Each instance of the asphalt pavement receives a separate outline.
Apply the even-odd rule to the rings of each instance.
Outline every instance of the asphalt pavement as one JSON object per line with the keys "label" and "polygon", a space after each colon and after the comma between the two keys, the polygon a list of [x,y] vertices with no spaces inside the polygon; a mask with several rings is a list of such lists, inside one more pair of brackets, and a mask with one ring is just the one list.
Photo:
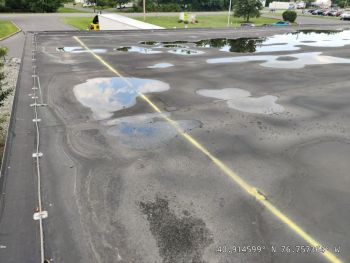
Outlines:
{"label": "asphalt pavement", "polygon": [[[332,24],[337,24],[350,25],[349,21],[343,21],[339,19],[341,18],[329,17],[324,17],[309,15],[304,15],[298,14],[297,18],[295,22],[301,25],[313,25]],[[264,12],[263,15],[264,17],[282,19],[282,14],[276,14],[269,12]],[[299,9],[297,12],[300,13]]]}
{"label": "asphalt pavement", "polygon": [[[44,99],[48,106],[40,109],[42,150],[43,203],[50,216],[44,221],[45,255],[57,262],[289,262],[346,262],[350,260],[350,235],[348,224],[350,219],[349,162],[350,147],[349,92],[347,88],[350,55],[345,37],[312,33],[312,41],[307,39],[309,31],[302,35],[280,35],[297,29],[291,28],[262,28],[243,30],[179,30],[119,32],[91,34],[87,32],[75,33],[56,32],[38,34],[35,65],[42,84]],[[21,178],[11,174],[13,168],[30,171],[33,164],[30,152],[31,138],[27,150],[15,136],[9,159],[11,164],[5,175],[7,179],[6,192],[13,195],[8,200],[14,200],[11,206],[6,204],[1,223],[2,242],[21,249],[24,245],[15,230],[17,225],[32,227],[33,220],[21,213],[29,213],[33,205],[15,201],[16,184],[25,193],[35,189],[25,189],[21,177],[35,178],[33,174],[16,171]],[[0,249],[0,262],[36,262],[26,259],[28,251]],[[241,38],[252,37],[251,42],[231,42],[236,53],[224,52],[226,46],[209,47],[224,38]],[[17,96],[27,100],[30,86],[29,76],[23,75]],[[31,113],[29,108],[18,111],[17,124],[32,125],[30,116],[18,116]],[[276,35],[266,46],[255,38]],[[24,223],[12,222],[14,208]],[[317,249],[315,243],[327,247],[332,256]],[[332,46],[332,36],[345,45]],[[14,135],[26,129],[13,127]]]}
{"label": "asphalt pavement", "polygon": [[1,14],[0,17],[2,19],[9,20],[15,23],[22,31],[11,37],[0,42],[0,46],[1,45],[8,47],[8,56],[11,57],[21,58],[22,54],[24,41],[26,32],[35,31],[42,31],[65,30],[63,31],[72,30],[77,30],[59,20],[63,16],[84,16],[88,15],[91,16],[91,14],[28,14]]}

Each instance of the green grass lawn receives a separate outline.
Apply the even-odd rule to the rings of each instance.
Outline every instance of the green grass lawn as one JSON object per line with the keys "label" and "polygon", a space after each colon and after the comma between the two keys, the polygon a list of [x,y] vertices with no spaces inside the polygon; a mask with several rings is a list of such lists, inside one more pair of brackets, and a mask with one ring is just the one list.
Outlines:
{"label": "green grass lawn", "polygon": [[[188,28],[204,28],[227,27],[227,15],[199,15],[195,18],[199,21],[195,24],[188,24]],[[184,28],[185,24],[183,23],[178,23],[178,16],[150,16],[146,18],[145,22],[160,26],[166,28]],[[261,17],[257,18],[250,19],[250,22],[256,25],[269,24],[276,22],[278,20],[270,18]],[[231,17],[230,22],[231,20],[230,26],[234,27],[236,26],[240,26],[241,23],[244,22],[242,18]],[[138,20],[143,21],[143,17],[131,17]]]}
{"label": "green grass lawn", "polygon": [[10,35],[10,34],[14,33],[19,30],[12,22],[5,20],[0,20],[0,39]]}
{"label": "green grass lawn", "polygon": [[61,18],[63,22],[76,28],[80,30],[84,30],[89,28],[88,27],[92,22],[93,18],[93,14],[91,17],[63,17]]}
{"label": "green grass lawn", "polygon": [[88,13],[88,11],[85,11],[72,8],[66,7],[60,7],[57,11],[57,13]]}
{"label": "green grass lawn", "polygon": [[[199,15],[197,17],[198,23],[194,24],[188,24],[188,28],[204,28],[227,27],[227,16],[223,15]],[[151,16],[146,18],[146,22],[166,28],[184,28],[184,23],[178,23],[178,16]],[[82,30],[87,29],[88,25],[92,22],[92,17],[62,17],[63,22],[76,28]],[[277,19],[260,17],[251,19],[250,21],[256,25],[269,24],[279,21]],[[238,26],[243,22],[242,18],[231,17],[231,27]],[[138,20],[143,21],[143,17],[131,17]]]}

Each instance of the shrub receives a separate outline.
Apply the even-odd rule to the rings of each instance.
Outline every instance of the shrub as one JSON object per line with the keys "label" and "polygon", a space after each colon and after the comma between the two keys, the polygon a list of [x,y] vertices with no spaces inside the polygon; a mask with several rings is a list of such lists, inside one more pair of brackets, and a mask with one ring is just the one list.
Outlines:
{"label": "shrub", "polygon": [[[7,98],[11,91],[10,89],[6,89],[6,90],[3,89],[3,85],[6,84],[2,81],[5,79],[5,75],[3,71],[3,64],[4,63],[0,62],[0,107],[3,106],[3,101]],[[0,59],[3,60],[4,60],[5,56],[7,53],[7,48],[3,47],[0,47]]]}
{"label": "shrub", "polygon": [[295,11],[288,10],[284,12],[283,12],[282,16],[284,21],[287,21],[292,23],[296,20],[297,16],[297,13]]}
{"label": "shrub", "polygon": [[344,8],[346,5],[346,1],[340,1],[339,0],[338,5],[340,8]]}

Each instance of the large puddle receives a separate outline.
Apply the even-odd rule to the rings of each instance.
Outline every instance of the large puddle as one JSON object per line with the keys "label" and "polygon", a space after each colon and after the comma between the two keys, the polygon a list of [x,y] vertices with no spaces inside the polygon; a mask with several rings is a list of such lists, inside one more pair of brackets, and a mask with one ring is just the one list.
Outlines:
{"label": "large puddle", "polygon": [[[83,105],[91,109],[94,119],[99,120],[102,125],[108,127],[107,132],[118,139],[118,143],[132,149],[148,149],[160,147],[176,136],[178,132],[170,123],[164,120],[164,115],[170,117],[170,113],[165,113],[162,115],[158,113],[150,113],[119,118],[112,119],[113,113],[120,110],[131,107],[136,104],[136,99],[139,93],[145,94],[155,92],[161,92],[171,89],[167,83],[158,80],[134,78],[124,78],[114,77],[112,78],[100,78],[90,79],[83,83],[75,86],[73,91],[78,101]],[[178,120],[177,123],[180,129],[184,132],[201,126],[200,121],[190,120]]]}
{"label": "large puddle", "polygon": [[283,69],[298,69],[303,68],[308,65],[313,65],[336,64],[350,64],[350,59],[338,58],[340,57],[326,56],[322,55],[322,52],[309,52],[307,53],[300,53],[284,55],[257,55],[245,56],[227,57],[211,59],[207,59],[207,63],[211,64],[230,63],[255,62],[259,62],[261,61],[260,65],[264,67]]}
{"label": "large puddle", "polygon": [[197,91],[197,94],[207,97],[214,98],[227,101],[228,107],[244,112],[250,113],[263,114],[267,114],[280,113],[284,111],[284,107],[275,102],[279,99],[275,96],[268,95],[260,97],[252,97],[250,92],[242,89],[232,88],[226,88],[228,89],[215,90],[203,89]]}
{"label": "large puddle", "polygon": [[[177,131],[171,124],[166,121],[158,114],[142,114],[144,115],[139,115],[120,118],[109,121],[108,124],[113,124],[114,126],[108,129],[108,133],[118,138],[118,142],[127,147],[134,149],[148,149],[157,148],[165,144],[177,135]],[[178,120],[177,123],[180,128],[184,132],[201,126],[200,121],[188,120]]]}
{"label": "large puddle", "polygon": [[294,33],[280,34],[264,38],[242,38],[234,39],[220,38],[201,40],[193,43],[198,47],[207,48],[218,48],[222,51],[228,52],[247,53],[274,52],[300,50],[301,46],[320,47],[341,47],[350,44],[349,34],[350,36],[350,30],[338,31],[328,31],[324,30],[320,31],[303,30]]}
{"label": "large puddle", "polygon": [[[158,48],[173,47],[184,48],[188,48],[188,45],[192,45],[193,47],[206,48],[217,48],[224,52],[247,53],[274,52],[300,50],[301,46],[320,47],[341,47],[350,44],[349,34],[350,36],[350,30],[339,31],[325,30],[302,30],[297,32],[284,34],[280,34],[264,38],[237,38],[239,39],[221,38],[205,39],[193,42],[187,41],[174,41],[170,42],[148,41],[139,42],[141,44]],[[183,44],[187,45],[186,47]]]}
{"label": "large puddle", "polygon": [[136,104],[136,97],[141,93],[145,94],[155,92],[162,92],[170,89],[170,86],[166,83],[158,80],[134,78],[126,78],[115,77],[111,78],[96,78],[87,80],[86,82],[75,86],[73,90],[76,98],[81,104],[91,109],[93,116],[96,120],[100,120],[110,118],[113,114],[113,112],[131,107]]}

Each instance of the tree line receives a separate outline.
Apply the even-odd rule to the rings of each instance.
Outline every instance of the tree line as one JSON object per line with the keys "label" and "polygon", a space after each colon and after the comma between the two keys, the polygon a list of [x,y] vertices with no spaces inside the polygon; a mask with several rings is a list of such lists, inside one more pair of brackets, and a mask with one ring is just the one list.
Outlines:
{"label": "tree line", "polygon": [[[148,12],[163,11],[175,12],[182,11],[214,11],[227,10],[229,6],[229,0],[146,0],[146,8]],[[66,2],[66,0],[0,0],[3,2],[0,6],[1,11],[38,12],[54,12]],[[97,6],[109,6],[114,7],[123,5],[131,2],[134,4],[131,11],[137,12],[142,10],[143,0],[91,0],[92,3],[96,3]],[[238,0],[232,0],[234,5]]]}
{"label": "tree line", "polygon": [[5,0],[2,6],[0,6],[0,11],[7,12],[41,12],[45,12],[49,13],[52,12],[56,12],[59,7],[63,6],[63,1],[61,0]]}

